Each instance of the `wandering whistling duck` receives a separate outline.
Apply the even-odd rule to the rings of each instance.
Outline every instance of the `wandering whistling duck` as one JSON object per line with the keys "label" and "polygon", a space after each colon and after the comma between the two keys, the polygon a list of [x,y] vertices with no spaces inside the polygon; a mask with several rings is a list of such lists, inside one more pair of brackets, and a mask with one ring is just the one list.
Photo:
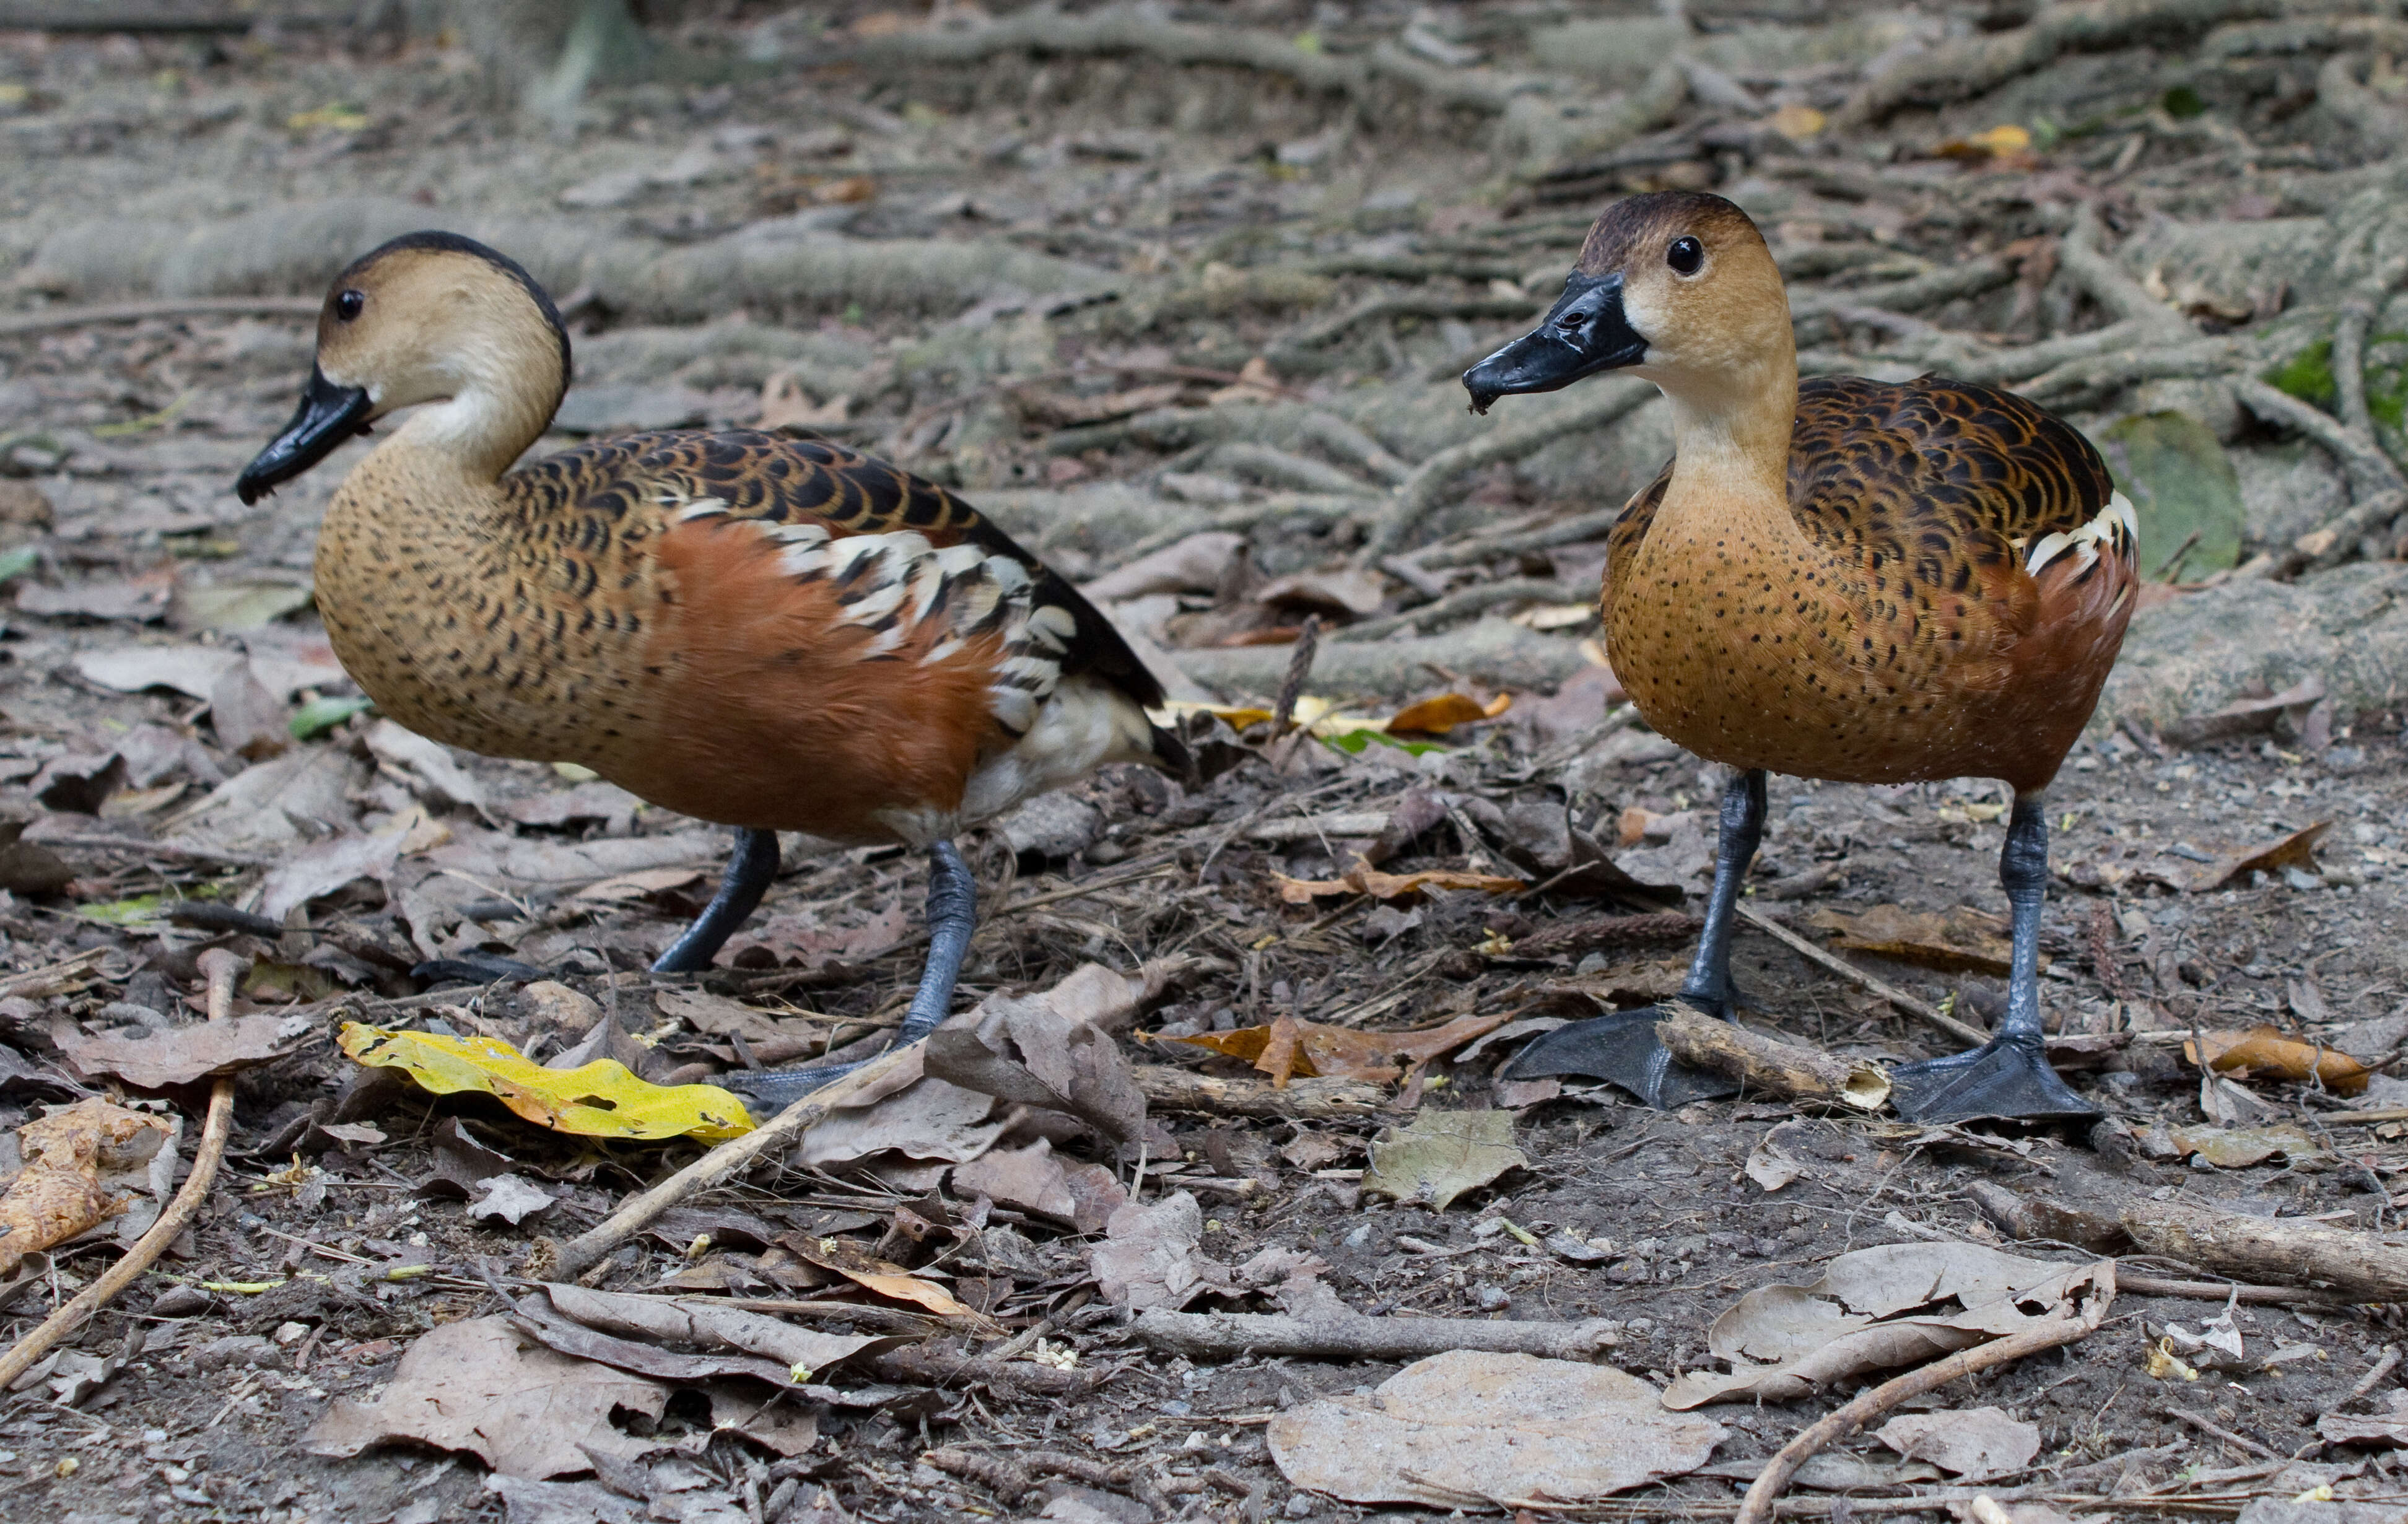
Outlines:
{"label": "wandering whistling duck", "polygon": [[[1847,377],[1799,381],[1785,290],[1759,231],[1735,205],[1715,195],[1667,192],[1612,205],[1592,227],[1564,292],[1541,325],[1465,373],[1475,412],[1503,394],[1554,391],[1598,371],[1632,369],[1670,398],[1677,444],[1673,463],[1631,502],[1611,536],[1600,606],[1612,666],[1646,721],[1689,751],[1739,769],[1722,802],[1715,880],[1682,1000],[1727,1018],[1733,1002],[1728,967],[1732,909],[1763,829],[1767,772],[1875,785],[1985,776],[2005,780],[2015,793],[2000,871],[2013,911],[2012,971],[2005,1018],[1983,1047],[1894,1071],[1897,1105],[1909,1117],[2080,1117],[2095,1111],[2056,1075],[2043,1052],[2036,962],[2047,873],[2044,791],[2091,715],[2135,603],[2137,520],[2093,448],[2076,430],[2019,397],[1931,376],[1897,386]],[[1610,1016],[1557,1029],[1515,1057],[1511,1074],[1586,1074],[1612,1080],[1659,1106],[1729,1088],[1679,1068],[1654,1038],[1652,1011]]]}
{"label": "wandering whistling duck", "polygon": [[[1110,624],[1076,591],[957,497],[891,464],[826,444],[753,432],[653,431],[591,442],[512,469],[552,420],[570,378],[570,342],[553,304],[524,269],[491,249],[448,233],[417,233],[377,248],[337,276],[320,316],[315,365],[293,421],[246,467],[236,487],[245,504],[310,468],[350,435],[398,408],[417,409],[349,473],[327,509],[315,560],[316,602],[341,662],[387,715],[423,735],[491,755],[581,764],[657,805],[738,828],[735,855],[710,906],[652,966],[663,973],[702,969],[753,910],[778,867],[780,829],[853,845],[896,844],[930,850],[929,959],[896,1042],[915,1041],[945,1018],[974,921],[974,884],[951,838],[960,829],[1115,760],[1184,767],[1180,744],[1148,720],[1162,691]],[[756,1100],[782,1103],[842,1071],[825,1066],[742,1076]]]}

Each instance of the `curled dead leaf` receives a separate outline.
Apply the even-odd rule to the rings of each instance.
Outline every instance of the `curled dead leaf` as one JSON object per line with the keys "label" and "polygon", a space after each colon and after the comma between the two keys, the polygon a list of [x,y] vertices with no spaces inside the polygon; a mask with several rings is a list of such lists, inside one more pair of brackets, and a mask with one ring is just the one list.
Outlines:
{"label": "curled dead leaf", "polygon": [[2201,1033],[2199,1040],[2183,1044],[2184,1056],[2195,1064],[2201,1062],[2200,1045],[2204,1043],[2207,1066],[2215,1072],[2243,1078],[2272,1077],[2302,1082],[2313,1076],[2328,1090],[2344,1096],[2355,1096],[2366,1090],[2371,1072],[2358,1061],[2331,1048],[2287,1035],[2272,1026],[2262,1024],[2245,1033],[2215,1032]]}
{"label": "curled dead leaf", "polygon": [[1498,718],[1511,708],[1512,694],[1500,693],[1486,705],[1460,693],[1449,692],[1408,705],[1386,720],[1387,734],[1443,735],[1456,727]]}
{"label": "curled dead leaf", "polygon": [[[1330,1077],[1382,1083],[1398,1080],[1408,1068],[1446,1054],[1503,1024],[1512,1012],[1460,1017],[1437,1027],[1403,1032],[1373,1032],[1300,1020],[1285,1016],[1271,1025],[1168,1039],[1247,1061],[1281,1084],[1283,1062],[1286,1076],[1301,1078]],[[1283,1022],[1295,1030],[1293,1058],[1284,1058],[1273,1049]]]}
{"label": "curled dead leaf", "polygon": [[93,1097],[30,1121],[17,1131],[23,1167],[0,1197],[0,1275],[12,1274],[24,1257],[72,1238],[127,1209],[127,1201],[101,1182],[111,1151],[122,1150],[149,1130],[163,1136],[170,1130],[167,1120]]}

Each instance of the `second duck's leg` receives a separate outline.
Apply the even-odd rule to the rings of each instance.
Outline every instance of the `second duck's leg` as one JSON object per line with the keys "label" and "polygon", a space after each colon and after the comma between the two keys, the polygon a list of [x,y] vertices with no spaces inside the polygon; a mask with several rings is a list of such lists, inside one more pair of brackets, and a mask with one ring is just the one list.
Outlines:
{"label": "second duck's leg", "polygon": [[[976,888],[969,867],[950,840],[933,846],[926,906],[930,948],[917,990],[889,1048],[907,1046],[924,1037],[945,1019],[976,923]],[[720,1083],[773,1112],[864,1064],[865,1061],[740,1072],[721,1076]]]}
{"label": "second duck's leg", "polygon": [[2099,1110],[2066,1086],[2046,1059],[2036,969],[2047,880],[2047,829],[2044,795],[2034,793],[2016,797],[2001,858],[2000,876],[2011,904],[2013,947],[2006,1015],[1989,1042],[1969,1052],[1893,1069],[1894,1105],[1908,1119],[1928,1120],[1985,1116],[2032,1119],[2096,1116]]}
{"label": "second duck's leg", "polygon": [[[1663,1008],[1654,1005],[1568,1024],[1532,1042],[1500,1072],[1503,1077],[1523,1078],[1569,1074],[1608,1079],[1658,1109],[1737,1092],[1738,1083],[1727,1076],[1677,1064],[1654,1033]],[[1727,1019],[1734,1004],[1729,970],[1730,939],[1737,901],[1760,839],[1767,810],[1767,778],[1763,770],[1747,770],[1733,777],[1722,799],[1715,876],[1698,948],[1679,999]]]}
{"label": "second duck's leg", "polygon": [[694,972],[709,967],[719,950],[757,907],[780,865],[780,850],[776,832],[741,827],[736,833],[736,847],[718,890],[705,910],[652,965],[653,973]]}

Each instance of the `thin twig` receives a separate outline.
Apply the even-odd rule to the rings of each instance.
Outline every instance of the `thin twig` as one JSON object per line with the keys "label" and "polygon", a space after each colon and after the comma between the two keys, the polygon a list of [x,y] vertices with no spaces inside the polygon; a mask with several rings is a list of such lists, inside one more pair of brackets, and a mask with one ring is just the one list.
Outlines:
{"label": "thin twig", "polygon": [[1798,1469],[1827,1446],[1859,1431],[1870,1420],[1908,1400],[1941,1388],[1955,1380],[2080,1340],[2100,1327],[2116,1292],[2115,1261],[2105,1259],[2090,1268],[2091,1296],[2080,1314],[2050,1318],[2028,1330],[1966,1349],[1870,1389],[1804,1430],[1775,1455],[1750,1487],[1735,1517],[1735,1524],[1762,1524],[1773,1516],[1777,1499]]}
{"label": "thin twig", "polygon": [[2387,1375],[2398,1366],[2401,1359],[2401,1351],[2396,1344],[2384,1346],[2380,1357],[2372,1367],[2353,1386],[2344,1402],[2363,1399]]}
{"label": "thin twig", "polygon": [[2207,1418],[2169,1403],[2160,1408],[2160,1412],[2165,1416],[2193,1426],[2204,1432],[2262,1458],[2279,1461],[2286,1459],[2272,1448],[2218,1425]]}
{"label": "thin twig", "polygon": [[1742,902],[1735,906],[1739,916],[1770,934],[1804,957],[1874,993],[1897,1008],[1942,1029],[1963,1041],[1978,1046],[1989,1042],[1988,1034],[1894,987],[1822,948]]}
{"label": "thin twig", "polygon": [[916,1047],[892,1049],[820,1090],[796,1100],[767,1123],[752,1132],[721,1144],[666,1180],[623,1204],[610,1218],[562,1247],[558,1274],[572,1278],[644,1230],[666,1210],[728,1179],[764,1155],[795,1142],[812,1125],[886,1078]]}
{"label": "thin twig", "polygon": [[[213,1084],[202,1134],[194,1150],[191,1173],[168,1206],[128,1253],[0,1358],[0,1390],[5,1390],[53,1347],[149,1270],[197,1216],[214,1183],[230,1135],[234,1076],[222,1075]],[[251,961],[214,947],[200,954],[200,965],[207,978],[207,1012],[211,1025],[229,1020],[234,991]]]}

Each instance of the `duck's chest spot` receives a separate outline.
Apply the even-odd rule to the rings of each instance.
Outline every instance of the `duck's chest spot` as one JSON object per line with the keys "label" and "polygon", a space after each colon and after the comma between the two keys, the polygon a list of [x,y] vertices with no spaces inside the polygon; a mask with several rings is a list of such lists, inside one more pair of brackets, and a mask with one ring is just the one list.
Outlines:
{"label": "duck's chest spot", "polygon": [[366,692],[400,724],[438,740],[491,754],[549,760],[585,760],[643,732],[650,687],[645,658],[666,611],[640,554],[612,536],[588,537],[572,526],[503,545],[459,534],[423,533],[331,513],[317,556],[318,600],[335,651]]}

